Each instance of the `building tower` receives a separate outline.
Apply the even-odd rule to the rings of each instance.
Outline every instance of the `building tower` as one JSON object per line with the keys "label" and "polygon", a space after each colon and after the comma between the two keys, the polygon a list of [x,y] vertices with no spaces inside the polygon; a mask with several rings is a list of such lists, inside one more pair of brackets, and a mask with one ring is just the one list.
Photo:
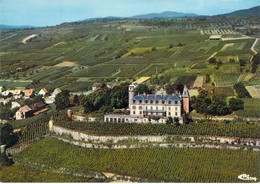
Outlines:
{"label": "building tower", "polygon": [[129,85],[129,104],[132,104],[133,103],[134,93],[134,87],[136,86],[132,85]]}
{"label": "building tower", "polygon": [[189,99],[190,101],[189,96],[188,90],[185,84],[183,91],[182,97],[183,101],[183,108],[185,113],[189,114],[190,110],[189,105],[190,107],[189,101]]}

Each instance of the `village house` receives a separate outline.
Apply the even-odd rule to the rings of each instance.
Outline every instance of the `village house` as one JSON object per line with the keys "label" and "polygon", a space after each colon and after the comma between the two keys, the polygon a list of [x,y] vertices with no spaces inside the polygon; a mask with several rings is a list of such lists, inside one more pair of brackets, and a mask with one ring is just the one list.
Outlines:
{"label": "village house", "polygon": [[61,92],[63,92],[58,88],[56,88],[53,92],[51,96],[51,98],[55,99],[57,95]]}
{"label": "village house", "polygon": [[103,85],[99,83],[94,83],[92,86],[92,91],[94,91],[101,87]]}
{"label": "village house", "polygon": [[27,98],[32,98],[35,94],[34,90],[32,89],[27,89],[29,90],[25,90],[25,92],[24,97]]}
{"label": "village house", "polygon": [[[177,118],[179,119],[180,123],[182,123],[182,113],[189,113],[190,109],[189,108],[189,99],[190,97],[186,86],[185,84],[182,96],[180,93],[169,95],[165,95],[143,94],[134,96],[134,90],[136,87],[136,85],[130,85],[129,88],[129,110],[128,108],[129,115],[109,114],[104,116],[104,122],[126,122],[133,123],[131,122],[142,123],[150,123],[148,122],[157,123],[165,123],[170,116],[172,119]],[[151,119],[151,117],[158,117],[161,119],[157,120]]]}
{"label": "village house", "polygon": [[47,111],[48,109],[49,108],[45,108],[45,103],[41,102],[39,102],[28,106],[26,105],[20,108],[16,113],[16,120],[25,119],[32,116],[35,116]]}
{"label": "village house", "polygon": [[47,96],[48,92],[46,89],[47,88],[42,88],[38,93],[38,94],[44,96],[42,97]]}
{"label": "village house", "polygon": [[22,91],[18,89],[14,90],[12,92],[14,99],[18,99],[22,97]]}
{"label": "village house", "polygon": [[210,40],[220,40],[222,36],[223,35],[211,35],[209,39]]}
{"label": "village house", "polygon": [[10,101],[11,99],[10,98],[4,99],[5,98],[0,98],[0,103],[4,103],[2,104],[4,105]]}
{"label": "village house", "polygon": [[16,112],[16,120],[18,120],[25,119],[31,116],[31,113],[32,109],[28,106],[27,105],[22,107]]}
{"label": "village house", "polygon": [[11,109],[18,108],[16,107],[21,107],[21,105],[17,102],[11,102]]}

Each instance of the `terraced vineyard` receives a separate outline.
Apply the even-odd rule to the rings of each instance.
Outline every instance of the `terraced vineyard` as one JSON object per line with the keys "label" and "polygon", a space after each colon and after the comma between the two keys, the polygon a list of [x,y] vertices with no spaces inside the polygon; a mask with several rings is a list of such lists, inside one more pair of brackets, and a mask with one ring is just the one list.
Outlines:
{"label": "terraced vineyard", "polygon": [[[81,91],[88,90],[94,82],[98,82],[122,80],[133,79],[133,77],[164,75],[170,76],[170,82],[178,82],[191,72],[196,77],[215,73],[215,81],[217,85],[222,86],[231,85],[238,80],[238,77],[241,73],[239,63],[239,59],[245,59],[247,63],[246,69],[249,74],[250,66],[249,60],[253,54],[250,49],[254,41],[252,38],[235,39],[241,35],[226,27],[229,24],[213,23],[201,25],[201,29],[194,29],[194,25],[181,27],[182,20],[171,20],[177,28],[169,26],[168,27],[148,26],[143,21],[117,20],[110,20],[106,21],[99,21],[81,22],[76,24],[68,23],[53,27],[24,30],[1,30],[1,68],[0,85],[8,87],[32,87],[37,90],[44,86],[51,88],[58,87],[75,91]],[[215,53],[216,60],[225,63],[218,69],[213,65],[207,63],[207,59]],[[215,33],[223,34],[223,40],[209,40],[210,35]],[[81,77],[92,77],[92,81],[87,83],[77,82]],[[26,44],[22,43],[23,39],[35,34],[36,36],[26,41]],[[201,87],[201,77],[195,82],[195,87]],[[72,87],[67,81],[75,81],[78,87]],[[245,81],[255,84],[257,79],[253,78],[249,81],[245,77]],[[235,63],[228,63],[231,58],[235,59]],[[39,81],[41,84],[32,83],[32,81]],[[191,79],[190,85],[193,85],[194,79]],[[29,82],[18,82],[26,79]]]}
{"label": "terraced vineyard", "polygon": [[31,146],[14,156],[14,160],[25,165],[33,165],[42,168],[48,167],[50,169],[69,168],[73,170],[83,171],[87,170],[109,172],[130,176],[151,179],[155,181],[176,182],[242,182],[237,177],[242,173],[247,173],[251,176],[259,176],[258,152],[239,150],[233,150],[201,148],[154,148],[132,149],[88,149],[79,147],[51,138],[46,138]]}

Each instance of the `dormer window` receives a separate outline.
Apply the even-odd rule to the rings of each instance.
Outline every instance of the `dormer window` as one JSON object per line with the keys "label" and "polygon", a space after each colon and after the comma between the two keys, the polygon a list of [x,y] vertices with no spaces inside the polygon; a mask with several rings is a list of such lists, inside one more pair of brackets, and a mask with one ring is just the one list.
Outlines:
{"label": "dormer window", "polygon": [[175,101],[175,104],[178,104],[178,101]]}
{"label": "dormer window", "polygon": [[137,102],[135,101],[137,100],[133,100],[133,103]]}
{"label": "dormer window", "polygon": [[162,100],[162,104],[166,103],[164,102],[166,101]]}
{"label": "dormer window", "polygon": [[148,100],[145,100],[145,103],[148,103]]}
{"label": "dormer window", "polygon": [[158,104],[158,100],[156,100],[156,104]]}
{"label": "dormer window", "polygon": [[153,102],[153,100],[150,100],[151,105]]}
{"label": "dormer window", "polygon": [[136,106],[133,106],[133,109],[136,109]]}
{"label": "dormer window", "polygon": [[142,103],[142,100],[139,100],[139,103]]}
{"label": "dormer window", "polygon": [[171,100],[169,100],[168,103],[171,104]]}

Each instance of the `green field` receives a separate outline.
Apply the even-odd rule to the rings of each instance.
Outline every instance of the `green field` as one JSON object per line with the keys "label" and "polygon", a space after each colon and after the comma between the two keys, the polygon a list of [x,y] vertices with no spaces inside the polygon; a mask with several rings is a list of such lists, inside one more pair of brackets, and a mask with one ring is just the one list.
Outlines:
{"label": "green field", "polygon": [[103,182],[104,180],[92,178],[85,177],[75,176],[71,174],[65,174],[49,172],[44,171],[37,169],[35,169],[18,164],[15,164],[11,166],[6,166],[1,168],[0,173],[1,178],[1,182],[24,182],[22,183],[33,182],[35,183],[40,182],[89,182]]}
{"label": "green field", "polygon": [[154,148],[132,149],[88,149],[76,146],[51,138],[46,138],[33,145],[30,146],[23,151],[13,156],[15,161],[28,165],[37,164],[38,167],[48,167],[49,169],[70,168],[71,170],[92,171],[100,171],[116,173],[124,175],[139,177],[168,182],[242,182],[237,177],[242,173],[246,173],[252,176],[259,177],[259,153],[254,151],[199,148]]}
{"label": "green field", "polygon": [[252,117],[259,118],[260,116],[259,109],[260,111],[260,100],[258,99],[245,99],[244,102],[244,110],[239,110],[233,113],[236,115],[240,117]]}

